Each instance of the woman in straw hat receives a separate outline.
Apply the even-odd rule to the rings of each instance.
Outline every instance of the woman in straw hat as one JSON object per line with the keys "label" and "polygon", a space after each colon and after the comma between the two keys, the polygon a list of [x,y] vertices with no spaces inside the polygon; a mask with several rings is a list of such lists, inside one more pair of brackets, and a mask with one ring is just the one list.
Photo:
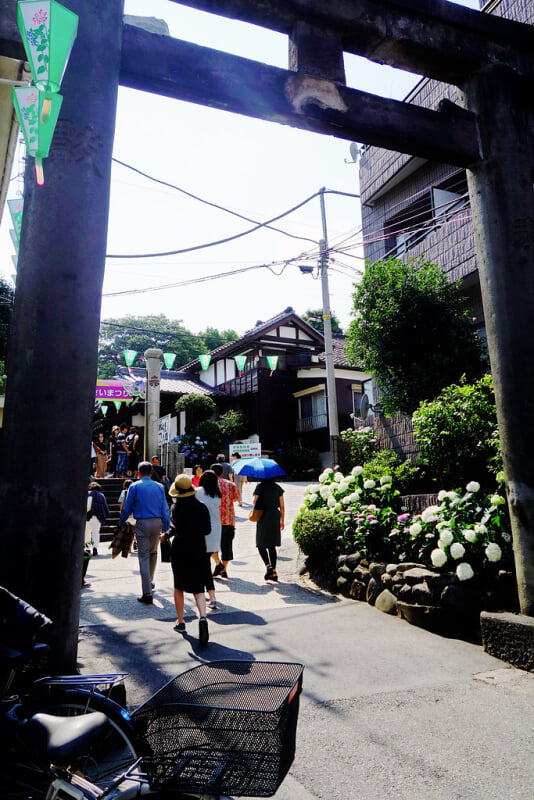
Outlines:
{"label": "woman in straw hat", "polygon": [[195,497],[195,489],[192,484],[190,476],[180,473],[169,490],[169,495],[177,499],[171,510],[171,524],[169,535],[173,537],[171,548],[171,562],[174,580],[174,598],[177,614],[177,622],[173,629],[178,632],[185,633],[184,610],[184,591],[194,595],[199,615],[199,644],[206,644],[209,639],[208,625],[206,615],[205,587],[211,573],[209,559],[206,549],[206,538],[211,530],[210,516],[207,507]]}

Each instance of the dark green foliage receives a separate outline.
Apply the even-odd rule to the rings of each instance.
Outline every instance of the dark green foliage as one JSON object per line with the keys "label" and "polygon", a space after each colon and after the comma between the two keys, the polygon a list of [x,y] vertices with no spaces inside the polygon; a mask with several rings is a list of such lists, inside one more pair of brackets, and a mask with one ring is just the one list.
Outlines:
{"label": "dark green foliage", "polygon": [[[301,315],[303,320],[318,331],[322,333],[324,332],[324,328],[323,313],[322,309],[309,309]],[[333,334],[343,334],[342,328],[335,314],[332,314],[331,319],[331,328]]]}
{"label": "dark green foliage", "polygon": [[339,453],[342,471],[349,472],[353,466],[362,466],[374,456],[378,450],[378,443],[373,428],[366,426],[354,429],[350,428],[340,433],[340,449]]}
{"label": "dark green foliage", "polygon": [[283,443],[278,450],[273,455],[274,460],[284,469],[287,475],[292,475],[305,472],[310,472],[318,473],[320,470],[320,460],[318,452],[315,450],[303,447],[296,443]]}
{"label": "dark green foliage", "polygon": [[372,479],[379,482],[381,477],[385,475],[390,475],[396,488],[403,494],[417,493],[419,490],[418,482],[421,474],[421,467],[408,460],[402,461],[399,455],[393,450],[381,450],[368,461],[363,466],[362,480]]}
{"label": "dark green foliage", "polygon": [[464,373],[470,381],[477,378],[483,373],[482,346],[471,324],[469,312],[463,310],[457,284],[449,284],[445,275],[436,265],[421,258],[417,262],[391,258],[368,265],[361,282],[353,294],[355,318],[349,327],[347,335],[347,350],[350,361],[374,377],[382,393],[381,402],[385,412],[390,415],[398,412],[411,414],[423,400],[432,399],[446,386],[459,380]]}
{"label": "dark green foliage", "polygon": [[441,486],[449,488],[464,484],[470,480],[476,479],[486,488],[494,483],[494,473],[502,469],[497,428],[497,420],[492,377],[487,375],[473,384],[462,383],[446,387],[434,401],[422,403],[413,416],[414,433],[423,458],[436,476]]}
{"label": "dark green foliage", "polygon": [[337,552],[338,539],[343,533],[343,524],[338,516],[326,510],[321,509],[317,510],[307,510],[299,514],[293,524],[293,535],[294,539],[304,554],[314,561],[320,561],[328,558]]}
{"label": "dark green foliage", "polygon": [[179,320],[169,320],[164,314],[145,316],[128,316],[118,319],[102,321],[101,326],[99,349],[98,374],[99,378],[109,378],[116,374],[117,366],[124,366],[123,349],[136,350],[138,354],[133,366],[144,366],[143,353],[149,348],[157,347],[163,351],[177,354],[173,367],[178,368],[219,346],[237,338],[237,333],[232,330],[220,331],[209,327],[204,333],[194,334],[187,330]]}
{"label": "dark green foliage", "polygon": [[232,437],[238,438],[246,433],[248,421],[246,414],[241,410],[235,410],[231,409],[220,416],[217,422],[222,437],[226,439]]}
{"label": "dark green foliage", "polygon": [[194,431],[197,436],[196,428],[203,422],[209,419],[214,413],[216,409],[216,405],[212,398],[207,395],[192,393],[184,395],[177,400],[175,404],[175,409],[179,412],[183,411],[186,412],[186,432],[191,433]]}
{"label": "dark green foliage", "polygon": [[196,426],[193,432],[195,437],[199,437],[202,441],[206,442],[206,447],[213,452],[216,453],[221,449],[221,432],[217,421],[211,420],[206,420]]}

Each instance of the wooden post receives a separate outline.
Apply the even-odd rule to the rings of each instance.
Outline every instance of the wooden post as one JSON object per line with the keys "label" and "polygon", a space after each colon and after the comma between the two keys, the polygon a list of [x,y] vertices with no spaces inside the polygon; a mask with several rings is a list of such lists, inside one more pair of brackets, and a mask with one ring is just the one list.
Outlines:
{"label": "wooden post", "polygon": [[105,264],[112,150],[121,52],[123,0],[107,0],[106,4],[70,0],[65,4],[79,16],[79,28],[61,90],[64,100],[49,156],[44,162],[45,185],[37,186],[33,176],[34,161],[30,157],[25,180],[25,199],[15,303],[9,346],[0,503],[1,536],[0,582],[48,615],[54,620],[53,668],[68,672],[76,666],[82,560],[94,403],[102,284]]}
{"label": "wooden post", "polygon": [[507,67],[489,67],[472,76],[464,88],[466,108],[478,115],[484,159],[467,170],[479,271],[491,366],[494,379],[499,425],[512,526],[520,605],[522,614],[534,616],[534,348],[531,332],[534,308],[534,196],[532,188],[533,167],[527,115],[533,111],[531,90]]}

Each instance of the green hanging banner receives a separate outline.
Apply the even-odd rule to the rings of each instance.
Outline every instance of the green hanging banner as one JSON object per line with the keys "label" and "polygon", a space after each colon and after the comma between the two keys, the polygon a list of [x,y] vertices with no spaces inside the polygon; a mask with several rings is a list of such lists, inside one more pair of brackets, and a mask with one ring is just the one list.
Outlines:
{"label": "green hanging banner", "polygon": [[47,99],[53,94],[59,91],[61,83],[77,33],[78,16],[68,9],[53,0],[30,0],[18,3],[17,14],[17,21],[35,85],[39,90],[47,95]]}
{"label": "green hanging banner", "polygon": [[6,201],[7,203],[13,223],[15,233],[18,241],[20,240],[23,209],[23,198],[17,198]]}
{"label": "green hanging banner", "polygon": [[126,365],[130,368],[133,364],[137,355],[137,351],[128,349],[123,351],[124,356]]}
{"label": "green hanging banner", "polygon": [[277,369],[279,358],[279,356],[267,356],[267,360],[272,376],[273,371]]}
{"label": "green hanging banner", "polygon": [[36,159],[36,178],[39,185],[44,184],[44,178],[42,164],[42,159],[48,156],[49,150],[62,103],[62,97],[58,94],[53,95],[50,102],[50,111],[45,122],[41,121],[44,99],[44,95],[34,87],[14,87],[12,96],[16,114],[23,134],[28,154]]}
{"label": "green hanging banner", "polygon": [[16,232],[14,229],[10,229],[9,233],[14,247],[18,256],[19,253],[19,240],[17,236]]}
{"label": "green hanging banner", "polygon": [[204,354],[199,356],[200,366],[201,364],[201,369],[204,371],[208,369],[211,361],[211,355],[207,354]]}
{"label": "green hanging banner", "polygon": [[242,375],[242,372],[245,366],[247,357],[245,356],[247,355],[238,355],[234,357],[239,373],[239,377],[243,376]]}
{"label": "green hanging banner", "polygon": [[104,405],[101,405],[100,409],[102,413],[105,416],[107,414],[108,410],[108,406]]}
{"label": "green hanging banner", "polygon": [[120,411],[121,405],[122,404],[121,401],[114,400],[113,403],[118,413]]}
{"label": "green hanging banner", "polygon": [[176,358],[176,354],[170,353],[164,353],[163,356],[166,368],[168,370],[172,369],[172,367]]}

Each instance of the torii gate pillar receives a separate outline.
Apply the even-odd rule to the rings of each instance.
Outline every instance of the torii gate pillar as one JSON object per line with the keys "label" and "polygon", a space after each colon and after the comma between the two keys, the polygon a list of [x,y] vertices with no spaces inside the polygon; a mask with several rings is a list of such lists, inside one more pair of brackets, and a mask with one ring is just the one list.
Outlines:
{"label": "torii gate pillar", "polygon": [[8,383],[5,408],[0,489],[0,582],[51,617],[55,623],[54,666],[60,671],[72,670],[76,664],[83,542],[97,366],[98,337],[107,234],[112,150],[121,53],[123,0],[100,2],[69,0],[68,7],[80,16],[78,32],[62,86],[64,101],[49,157],[44,161],[45,185],[37,186],[33,177],[33,159],[29,159],[25,185],[25,201],[14,312],[8,355]]}
{"label": "torii gate pillar", "polygon": [[532,335],[534,300],[534,195],[532,188],[534,165],[527,119],[533,112],[531,88],[506,67],[488,67],[471,76],[464,90],[464,103],[469,110],[477,114],[484,160],[471,167],[467,173],[475,236],[477,257],[492,372],[494,379],[497,410],[513,535],[520,608],[523,615],[534,616],[534,465],[533,442],[534,408],[534,339]]}

